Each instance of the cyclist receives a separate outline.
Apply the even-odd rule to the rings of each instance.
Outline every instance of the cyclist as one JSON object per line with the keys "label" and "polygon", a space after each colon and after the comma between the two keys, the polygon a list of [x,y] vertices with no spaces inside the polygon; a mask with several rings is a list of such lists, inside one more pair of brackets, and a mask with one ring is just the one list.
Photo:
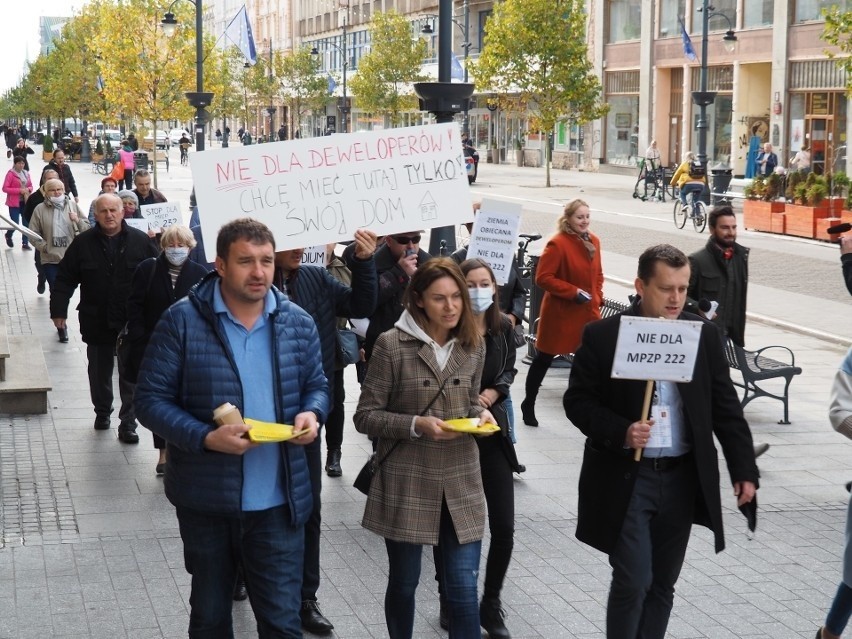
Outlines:
{"label": "cyclist", "polygon": [[[694,193],[696,198],[700,196],[707,184],[706,169],[706,164],[698,163],[693,152],[689,151],[685,155],[683,161],[675,172],[670,182],[670,186],[678,186],[680,193],[680,199],[683,207],[687,208],[687,194]],[[694,213],[690,212],[690,217]]]}
{"label": "cyclist", "polygon": [[186,165],[188,158],[188,149],[192,142],[190,138],[188,137],[186,132],[183,132],[181,137],[178,142],[180,151],[180,159],[181,165]]}

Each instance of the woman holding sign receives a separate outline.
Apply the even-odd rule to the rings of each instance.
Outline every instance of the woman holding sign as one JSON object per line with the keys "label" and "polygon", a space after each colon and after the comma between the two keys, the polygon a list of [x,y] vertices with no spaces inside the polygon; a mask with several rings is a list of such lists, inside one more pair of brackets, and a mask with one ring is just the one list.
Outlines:
{"label": "woman holding sign", "polygon": [[536,334],[536,354],[529,368],[526,383],[526,396],[521,405],[524,424],[538,427],[538,421],[535,415],[535,402],[542,382],[555,356],[572,354],[579,345],[583,329],[588,322],[600,319],[600,309],[603,298],[603,277],[599,239],[589,232],[590,211],[587,203],[578,198],[568,203],[558,221],[558,232],[550,238],[541,256],[536,273],[536,284],[545,291]]}

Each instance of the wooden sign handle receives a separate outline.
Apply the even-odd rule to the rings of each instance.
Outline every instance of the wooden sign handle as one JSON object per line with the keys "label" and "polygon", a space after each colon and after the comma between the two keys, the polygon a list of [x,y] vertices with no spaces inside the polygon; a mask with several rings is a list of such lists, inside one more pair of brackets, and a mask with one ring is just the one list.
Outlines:
{"label": "wooden sign handle", "polygon": [[[654,381],[649,379],[646,383],[646,387],[642,410],[641,421],[643,422],[647,422],[650,416],[650,407],[653,394]],[[636,448],[634,454],[634,460],[638,462],[641,460],[643,448]]]}

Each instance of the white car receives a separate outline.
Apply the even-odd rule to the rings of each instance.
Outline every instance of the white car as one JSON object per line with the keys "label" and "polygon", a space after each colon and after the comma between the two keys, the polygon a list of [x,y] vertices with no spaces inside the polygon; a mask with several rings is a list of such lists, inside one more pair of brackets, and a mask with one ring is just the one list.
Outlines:
{"label": "white car", "polygon": [[[162,149],[167,149],[171,147],[172,143],[169,134],[162,130],[158,130],[156,133],[156,147]],[[150,145],[152,138],[150,134],[144,138],[144,142]]]}
{"label": "white car", "polygon": [[169,131],[168,136],[170,138],[172,146],[178,145],[180,138],[185,134],[190,140],[194,140],[193,136],[185,129],[175,128]]}

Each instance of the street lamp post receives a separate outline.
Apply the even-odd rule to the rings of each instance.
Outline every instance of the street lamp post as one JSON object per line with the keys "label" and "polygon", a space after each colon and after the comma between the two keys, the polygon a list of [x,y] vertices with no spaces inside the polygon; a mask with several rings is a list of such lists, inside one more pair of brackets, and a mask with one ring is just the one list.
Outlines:
{"label": "street lamp post", "polygon": [[[195,6],[196,50],[196,91],[185,93],[190,105],[196,109],[195,120],[196,151],[205,151],[204,128],[209,120],[206,108],[212,102],[213,92],[203,92],[203,38],[202,23],[203,11],[202,6],[203,0],[187,0]],[[161,21],[164,33],[168,37],[174,35],[178,23],[171,9],[178,0],[174,0]]]}
{"label": "street lamp post", "polygon": [[[344,134],[348,132],[348,116],[349,110],[347,87],[347,73],[349,64],[348,53],[347,38],[348,16],[344,16],[342,31],[342,47],[334,42],[328,40],[327,43],[334,47],[341,54],[343,59],[342,66],[343,70],[342,74],[343,104],[339,107],[342,116],[341,125],[341,130]],[[319,55],[320,53],[316,46],[311,49],[311,55]]]}
{"label": "street lamp post", "polygon": [[273,103],[274,97],[273,57],[273,52],[272,41],[270,37],[269,44],[269,64],[268,66],[270,90],[270,102],[267,110],[270,120],[268,141],[271,142],[275,140],[274,116],[277,110],[277,109]]}
{"label": "street lamp post", "polygon": [[700,76],[700,90],[692,93],[693,102],[699,107],[699,119],[697,124],[698,134],[698,147],[697,160],[703,166],[707,167],[707,132],[709,128],[709,123],[707,117],[707,106],[715,102],[716,92],[708,90],[708,40],[709,20],[713,17],[723,17],[728,23],[729,28],[723,38],[724,46],[729,53],[733,52],[737,41],[730,18],[722,12],[715,12],[715,7],[709,4],[709,0],[702,0],[702,7],[698,9],[702,14],[702,46]]}

